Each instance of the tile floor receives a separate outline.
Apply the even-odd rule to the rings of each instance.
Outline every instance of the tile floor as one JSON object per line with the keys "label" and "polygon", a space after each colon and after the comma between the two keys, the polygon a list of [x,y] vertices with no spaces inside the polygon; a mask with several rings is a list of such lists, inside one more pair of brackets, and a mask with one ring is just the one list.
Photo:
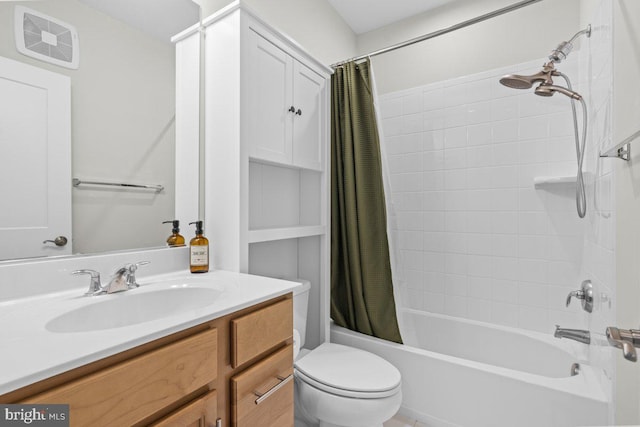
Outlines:
{"label": "tile floor", "polygon": [[394,416],[391,420],[389,420],[383,424],[383,427],[428,427],[427,425],[417,421],[398,414]]}

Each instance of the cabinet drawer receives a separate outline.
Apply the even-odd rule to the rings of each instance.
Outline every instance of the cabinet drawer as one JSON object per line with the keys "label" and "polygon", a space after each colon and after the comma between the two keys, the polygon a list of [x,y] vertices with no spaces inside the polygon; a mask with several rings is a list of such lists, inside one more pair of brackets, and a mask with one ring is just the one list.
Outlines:
{"label": "cabinet drawer", "polygon": [[216,391],[212,391],[203,396],[198,398],[172,413],[158,422],[151,425],[153,427],[215,427],[217,418],[217,395]]}
{"label": "cabinet drawer", "polygon": [[287,299],[231,321],[231,333],[232,337],[231,348],[232,365],[234,368],[269,350],[291,338],[293,329],[292,299]]}
{"label": "cabinet drawer", "polygon": [[70,405],[72,426],[123,426],[137,423],[188,394],[193,392],[213,381],[217,376],[217,329],[210,329],[153,351],[146,353],[30,398],[24,403],[57,403]]}
{"label": "cabinet drawer", "polygon": [[232,426],[237,427],[293,427],[294,423],[293,345],[287,346],[231,378],[231,396]]}

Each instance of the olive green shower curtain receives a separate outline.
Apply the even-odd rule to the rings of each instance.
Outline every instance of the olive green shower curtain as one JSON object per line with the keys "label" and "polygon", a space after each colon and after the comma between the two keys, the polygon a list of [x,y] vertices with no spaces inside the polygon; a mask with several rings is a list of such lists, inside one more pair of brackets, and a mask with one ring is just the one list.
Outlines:
{"label": "olive green shower curtain", "polygon": [[396,342],[402,342],[396,316],[386,225],[386,213],[379,139],[370,81],[370,61],[358,64],[351,62],[337,69],[332,77],[331,174],[331,316],[338,325],[366,334]]}

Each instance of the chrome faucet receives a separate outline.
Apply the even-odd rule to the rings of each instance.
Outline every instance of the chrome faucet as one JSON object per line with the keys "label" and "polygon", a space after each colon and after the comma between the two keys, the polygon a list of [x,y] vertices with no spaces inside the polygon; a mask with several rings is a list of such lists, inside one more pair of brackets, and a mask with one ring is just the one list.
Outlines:
{"label": "chrome faucet", "polygon": [[637,355],[635,347],[640,347],[640,330],[629,329],[627,330],[614,327],[607,327],[606,332],[606,336],[609,344],[617,348],[622,349],[624,358],[635,363],[637,360]]}
{"label": "chrome faucet", "polygon": [[126,284],[128,289],[132,289],[141,286],[137,283],[135,274],[137,270],[140,266],[146,265],[150,263],[150,261],[143,261],[133,264],[127,264],[122,268],[126,268]]}
{"label": "chrome faucet", "polygon": [[90,274],[91,280],[89,290],[84,294],[87,296],[92,296],[115,293],[124,291],[138,287],[139,285],[136,281],[135,273],[139,266],[145,265],[151,263],[148,261],[143,261],[133,264],[127,264],[117,270],[111,278],[106,286],[101,286],[100,273],[94,270],[84,269],[73,271],[71,274],[75,275],[80,274]]}
{"label": "chrome faucet", "polygon": [[76,270],[71,272],[72,275],[86,274],[90,275],[90,285],[88,291],[83,295],[88,296],[100,295],[98,294],[104,293],[102,287],[100,277],[100,273],[94,270],[86,269],[82,269],[80,270]]}
{"label": "chrome faucet", "polygon": [[125,291],[129,289],[127,285],[127,279],[129,272],[127,265],[117,270],[111,278],[109,282],[103,289],[108,294]]}
{"label": "chrome faucet", "polygon": [[558,325],[556,325],[556,329],[553,337],[560,338],[565,338],[570,339],[586,344],[590,344],[591,341],[590,332],[587,330],[572,329],[562,328]]}

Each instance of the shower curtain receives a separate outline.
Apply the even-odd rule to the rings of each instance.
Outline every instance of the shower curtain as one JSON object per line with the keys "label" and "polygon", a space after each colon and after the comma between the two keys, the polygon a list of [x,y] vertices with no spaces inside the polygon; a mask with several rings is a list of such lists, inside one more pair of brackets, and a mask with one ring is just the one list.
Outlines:
{"label": "shower curtain", "polygon": [[332,77],[331,180],[331,316],[336,324],[366,334],[396,342],[402,342],[396,315],[387,232],[387,223],[379,138],[370,73],[370,60],[360,63],[350,62],[337,69]]}

